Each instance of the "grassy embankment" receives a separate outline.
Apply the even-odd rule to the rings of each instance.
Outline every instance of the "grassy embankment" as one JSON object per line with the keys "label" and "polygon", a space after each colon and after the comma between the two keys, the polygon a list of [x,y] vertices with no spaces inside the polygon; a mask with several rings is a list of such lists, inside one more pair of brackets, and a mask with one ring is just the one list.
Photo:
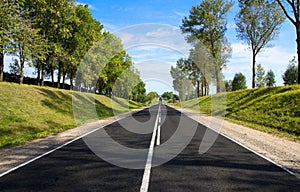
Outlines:
{"label": "grassy embankment", "polygon": [[[250,89],[226,93],[226,119],[231,121],[237,123],[263,131],[292,139],[296,141],[300,142],[300,85],[295,85],[293,86],[288,86],[268,88]],[[195,110],[200,110],[202,113],[211,114],[211,96],[195,99],[182,103],[183,107],[191,108]],[[221,97],[221,94],[214,95],[214,97]]]}
{"label": "grassy embankment", "polygon": [[[22,144],[33,139],[44,137],[53,134],[75,127],[76,123],[74,119],[72,103],[72,91],[60,90],[52,88],[4,83],[0,83],[0,148]],[[142,107],[140,104],[130,101],[130,103],[123,99],[118,99],[112,102],[110,98],[96,94],[95,99],[95,104],[98,117],[100,119],[114,115],[113,109],[121,113],[122,112],[128,111],[128,104],[131,109]],[[93,97],[91,94],[82,94],[80,98],[80,102],[91,102]],[[83,124],[97,119],[91,119],[87,116],[80,119]],[[82,114],[88,114],[90,113],[89,109],[82,108]]]}

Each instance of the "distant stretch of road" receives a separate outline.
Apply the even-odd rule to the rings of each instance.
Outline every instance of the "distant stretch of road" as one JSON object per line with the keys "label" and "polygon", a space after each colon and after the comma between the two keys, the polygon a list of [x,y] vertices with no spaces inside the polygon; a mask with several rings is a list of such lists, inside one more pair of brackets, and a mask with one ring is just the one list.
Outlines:
{"label": "distant stretch of road", "polygon": [[[98,156],[86,144],[86,139],[79,139],[49,154],[5,175],[0,178],[0,192],[13,191],[19,192],[42,191],[51,192],[68,191],[72,192],[77,191],[148,191],[154,192],[163,191],[181,192],[194,191],[198,192],[205,191],[300,191],[300,182],[298,178],[232,141],[220,135],[210,149],[205,154],[199,154],[198,150],[207,128],[172,108],[164,105],[156,105],[133,114],[134,121],[127,117],[111,124],[86,136],[92,138],[104,130],[118,144],[134,149],[142,149],[146,151],[142,163],[146,166],[138,169],[125,168],[111,164]],[[178,154],[165,163],[154,167],[152,165],[163,160],[162,155],[159,151],[159,147],[167,143],[175,133],[181,120],[188,122],[183,126],[196,125],[197,129],[188,145]],[[134,133],[124,128],[123,124],[138,128],[144,122],[148,122],[146,126],[140,128],[147,130],[146,134]],[[118,153],[111,158],[118,161]],[[135,164],[132,157],[127,163]],[[104,143],[100,148],[109,149]],[[187,137],[181,130],[182,138]],[[176,142],[171,147],[176,148]]]}

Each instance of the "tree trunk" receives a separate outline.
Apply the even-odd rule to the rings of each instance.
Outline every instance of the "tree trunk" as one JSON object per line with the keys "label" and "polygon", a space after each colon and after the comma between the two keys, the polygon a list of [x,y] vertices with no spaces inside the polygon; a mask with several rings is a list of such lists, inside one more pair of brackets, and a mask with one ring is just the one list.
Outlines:
{"label": "tree trunk", "polygon": [[0,82],[3,81],[3,77],[4,65],[4,53],[5,52],[1,51],[0,56]]}
{"label": "tree trunk", "polygon": [[24,60],[20,60],[20,63],[21,69],[19,83],[22,84],[23,84],[24,75],[24,71],[25,61]]}
{"label": "tree trunk", "polygon": [[201,95],[204,96],[204,85],[202,81],[201,86]]}
{"label": "tree trunk", "polygon": [[300,22],[297,26],[297,41],[296,39],[297,44],[297,48],[298,62],[298,76],[297,83],[300,84]]}
{"label": "tree trunk", "polygon": [[197,96],[199,99],[200,95],[200,83],[197,79]]}
{"label": "tree trunk", "polygon": [[51,69],[51,73],[52,81],[52,87],[54,87],[54,69]]}
{"label": "tree trunk", "polygon": [[44,86],[45,72],[45,65],[43,62],[42,66],[41,75],[41,86]]}
{"label": "tree trunk", "polygon": [[41,71],[39,67],[38,66],[37,73],[37,85],[40,86],[40,75],[41,77],[40,73]]}
{"label": "tree trunk", "polygon": [[57,88],[60,88],[60,84],[62,75],[63,73],[62,69],[62,65],[61,62],[59,62],[58,67],[58,75]]}
{"label": "tree trunk", "polygon": [[256,71],[255,66],[256,60],[255,62],[256,56],[254,52],[254,50],[252,50],[252,88],[255,88],[255,76],[256,72],[254,71]]}
{"label": "tree trunk", "polygon": [[73,77],[70,77],[70,90],[73,90],[74,87],[73,82]]}
{"label": "tree trunk", "polygon": [[62,89],[66,88],[65,87],[65,82],[66,74],[63,75]]}
{"label": "tree trunk", "polygon": [[217,69],[216,76],[216,92],[219,93],[221,92],[220,81],[220,75],[221,71],[217,71],[220,69]]}

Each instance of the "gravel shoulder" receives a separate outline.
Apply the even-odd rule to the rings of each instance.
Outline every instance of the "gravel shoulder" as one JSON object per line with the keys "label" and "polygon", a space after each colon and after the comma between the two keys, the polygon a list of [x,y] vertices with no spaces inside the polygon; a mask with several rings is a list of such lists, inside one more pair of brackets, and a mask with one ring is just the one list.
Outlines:
{"label": "gravel shoulder", "polygon": [[[293,172],[300,178],[300,144],[295,142],[253,129],[227,121],[223,121],[220,131],[221,133],[246,146],[256,152],[287,168]],[[83,125],[49,137],[35,140],[24,145],[0,150],[0,175],[15,167],[20,165],[38,156],[56,148],[82,135],[91,131],[105,126],[117,120],[125,117],[139,110],[134,110],[134,111],[101,120]],[[213,119],[209,116],[197,113],[191,110],[176,108],[191,118],[208,126]]]}

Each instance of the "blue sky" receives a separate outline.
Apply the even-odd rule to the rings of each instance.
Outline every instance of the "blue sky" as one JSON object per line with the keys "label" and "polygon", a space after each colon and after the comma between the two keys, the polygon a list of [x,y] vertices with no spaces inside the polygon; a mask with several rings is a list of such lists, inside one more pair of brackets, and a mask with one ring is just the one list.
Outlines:
{"label": "blue sky", "polygon": [[[184,36],[180,33],[179,26],[181,25],[183,17],[188,15],[192,6],[198,4],[201,0],[137,0],[133,1],[129,0],[79,0],[78,3],[87,4],[92,12],[94,17],[104,25],[105,29],[116,34],[122,39],[125,48],[132,58],[140,72],[143,79],[147,84],[147,92],[154,90],[160,93],[167,91],[172,91],[172,79],[169,72],[172,65],[174,65],[179,58],[188,55],[189,46],[184,40]],[[277,39],[272,41],[273,47],[264,50],[264,52],[258,55],[257,60],[265,69],[266,71],[271,69],[275,72],[276,80],[276,85],[282,85],[282,76],[290,60],[296,55],[295,30],[290,22],[286,21],[283,25]],[[237,2],[228,15],[228,31],[225,33],[233,48],[232,58],[223,72],[226,80],[233,79],[234,73],[241,72],[247,77],[247,86],[251,87],[251,53],[245,44],[236,37],[234,17],[238,9]]]}

